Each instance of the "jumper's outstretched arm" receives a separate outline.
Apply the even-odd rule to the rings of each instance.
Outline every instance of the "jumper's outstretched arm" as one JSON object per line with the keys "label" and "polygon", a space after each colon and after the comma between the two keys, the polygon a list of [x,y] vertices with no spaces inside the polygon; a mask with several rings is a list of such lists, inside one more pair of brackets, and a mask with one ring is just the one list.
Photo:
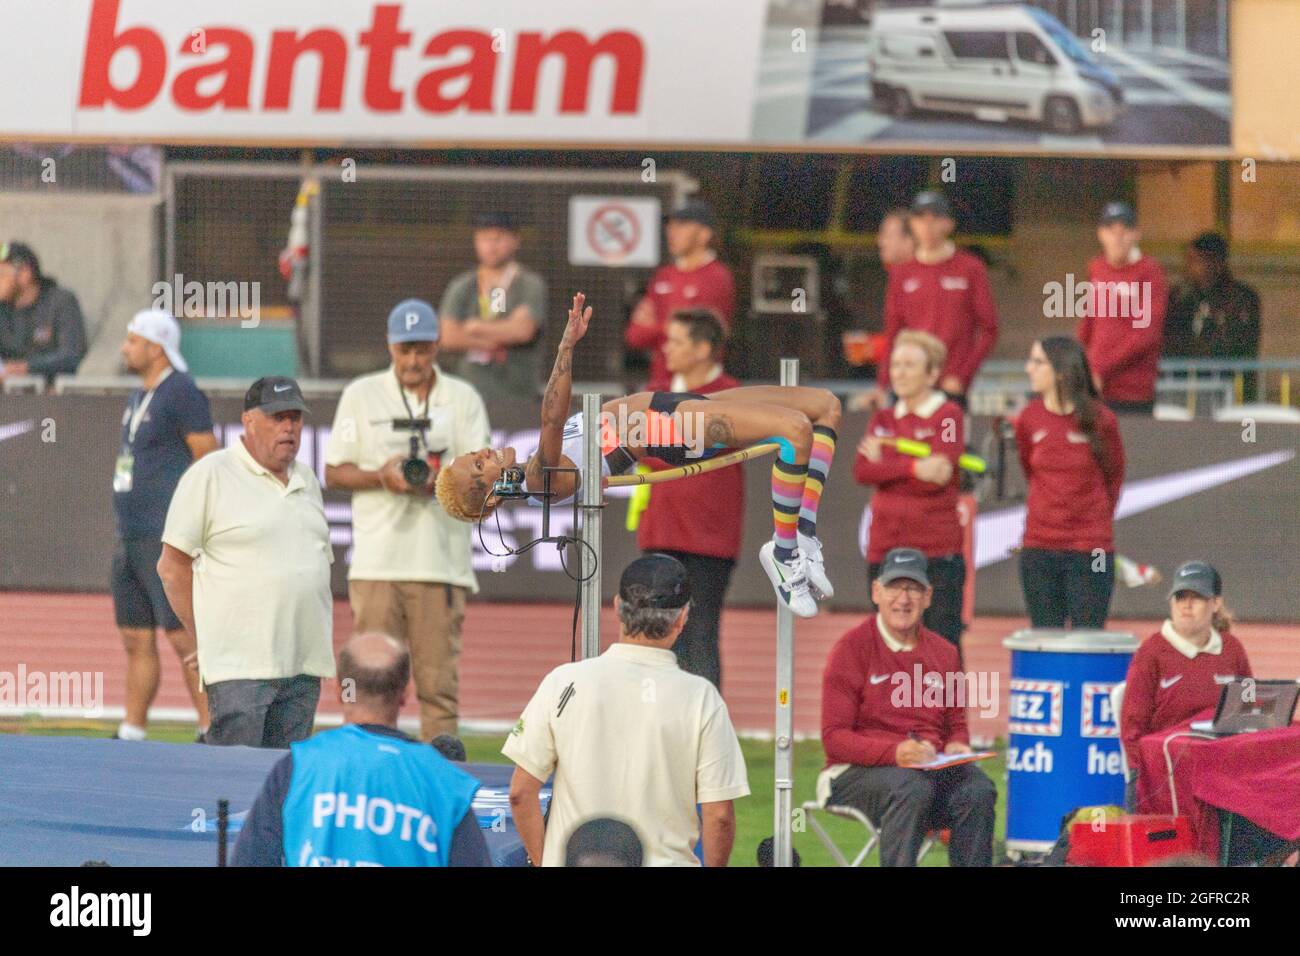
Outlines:
{"label": "jumper's outstretched arm", "polygon": [[526,472],[535,481],[529,483],[534,487],[541,487],[542,467],[556,467],[560,464],[564,424],[568,417],[571,400],[573,349],[585,334],[592,315],[592,309],[585,306],[585,295],[580,292],[575,295],[550,378],[545,389],[541,411],[541,432],[537,454],[528,461]]}

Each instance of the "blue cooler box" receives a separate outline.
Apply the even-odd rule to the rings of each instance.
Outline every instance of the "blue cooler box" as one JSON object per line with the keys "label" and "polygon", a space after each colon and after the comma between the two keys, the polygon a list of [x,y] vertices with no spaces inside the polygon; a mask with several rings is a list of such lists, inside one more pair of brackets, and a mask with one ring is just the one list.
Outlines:
{"label": "blue cooler box", "polygon": [[1076,807],[1124,803],[1125,781],[1119,742],[1118,715],[1112,711],[1110,691],[1123,681],[1139,640],[1127,633],[1040,629],[1018,631],[1002,642],[1012,652],[1009,721],[1007,821],[1007,850],[1012,853],[1045,853],[1053,847],[1059,835],[1063,816]]}

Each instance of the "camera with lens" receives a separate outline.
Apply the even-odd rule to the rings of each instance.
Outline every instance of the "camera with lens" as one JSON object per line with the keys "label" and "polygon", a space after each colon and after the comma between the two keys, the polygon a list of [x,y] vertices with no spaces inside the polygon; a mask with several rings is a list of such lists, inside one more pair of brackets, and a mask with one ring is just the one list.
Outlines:
{"label": "camera with lens", "polygon": [[439,463],[443,452],[430,452],[427,457],[421,453],[421,445],[424,433],[430,427],[430,419],[424,418],[393,419],[392,425],[395,430],[412,432],[409,439],[409,452],[407,458],[402,461],[400,470],[406,483],[414,488],[422,487],[428,482],[431,472],[431,467],[428,459],[432,458]]}

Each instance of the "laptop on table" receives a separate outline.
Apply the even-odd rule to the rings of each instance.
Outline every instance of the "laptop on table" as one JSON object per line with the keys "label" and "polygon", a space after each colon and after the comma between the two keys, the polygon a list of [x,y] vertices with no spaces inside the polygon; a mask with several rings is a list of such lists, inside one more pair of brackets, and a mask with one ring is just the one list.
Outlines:
{"label": "laptop on table", "polygon": [[1254,732],[1288,726],[1292,722],[1300,695],[1300,683],[1292,680],[1267,680],[1234,678],[1222,685],[1220,697],[1213,720],[1192,722],[1190,730],[1218,737]]}

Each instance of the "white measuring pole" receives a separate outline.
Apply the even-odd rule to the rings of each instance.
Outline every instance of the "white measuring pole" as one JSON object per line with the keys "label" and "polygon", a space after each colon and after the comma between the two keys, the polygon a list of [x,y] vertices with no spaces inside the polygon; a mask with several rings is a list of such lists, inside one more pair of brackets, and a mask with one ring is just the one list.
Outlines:
{"label": "white measuring pole", "polygon": [[[794,673],[794,615],[786,604],[777,599],[775,753],[774,823],[774,862],[776,867],[791,867],[793,863],[792,830],[793,798],[793,695]],[[799,359],[783,358],[780,365],[780,385],[798,386]]]}
{"label": "white measuring pole", "polygon": [[600,635],[599,626],[602,603],[601,572],[601,543],[603,488],[602,456],[600,435],[602,399],[599,393],[583,393],[583,436],[584,452],[580,494],[581,526],[580,537],[586,546],[581,547],[581,576],[586,579],[581,585],[582,659],[596,658],[600,652]]}

